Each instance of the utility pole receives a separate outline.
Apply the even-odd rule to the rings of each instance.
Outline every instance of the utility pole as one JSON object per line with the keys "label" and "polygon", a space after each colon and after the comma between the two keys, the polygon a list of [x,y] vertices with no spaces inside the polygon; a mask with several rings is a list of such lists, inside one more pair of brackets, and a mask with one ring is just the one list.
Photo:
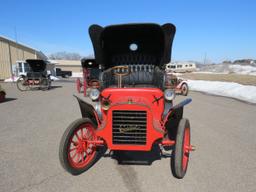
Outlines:
{"label": "utility pole", "polygon": [[207,53],[205,51],[204,58],[204,66],[206,63]]}
{"label": "utility pole", "polygon": [[[16,62],[15,60],[16,68],[15,66],[16,70],[16,75],[17,77],[19,73],[18,69],[19,70],[18,66],[17,65],[17,60],[21,60],[19,59],[18,44],[18,40],[16,26],[14,27],[14,31],[16,46],[15,44],[16,52]],[[12,75],[13,77],[13,74]]]}

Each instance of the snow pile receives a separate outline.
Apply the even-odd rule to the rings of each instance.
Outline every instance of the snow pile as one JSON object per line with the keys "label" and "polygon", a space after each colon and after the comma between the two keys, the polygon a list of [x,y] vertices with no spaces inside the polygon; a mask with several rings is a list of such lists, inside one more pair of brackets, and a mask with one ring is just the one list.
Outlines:
{"label": "snow pile", "polygon": [[16,82],[17,81],[19,77],[14,76],[13,78],[9,78],[4,80],[4,82]]}
{"label": "snow pile", "polygon": [[206,72],[216,73],[220,73],[224,74],[222,73],[226,74],[230,73],[229,65],[227,64],[214,64],[212,65],[204,65],[200,68],[199,72],[204,72],[208,73]]}
{"label": "snow pile", "polygon": [[198,72],[193,72],[191,73],[200,74],[229,74],[229,72],[225,71],[227,72],[218,72],[204,71],[196,71]]}
{"label": "snow pile", "polygon": [[51,74],[50,78],[52,81],[56,81],[61,80],[55,76],[52,76]]}
{"label": "snow pile", "polygon": [[256,67],[251,65],[246,65],[228,64],[213,64],[215,65],[210,65],[202,66],[198,72],[193,72],[196,73],[206,73],[223,74],[227,74],[231,73],[247,75],[256,75]]}
{"label": "snow pile", "polygon": [[[15,76],[13,78],[9,78],[4,80],[4,82],[15,82],[20,78]],[[50,78],[52,81],[56,81],[60,79],[56,77],[51,75]]]}
{"label": "snow pile", "polygon": [[184,74],[175,72],[173,73],[174,72],[169,72],[166,74],[171,74],[177,76],[182,76]]}
{"label": "snow pile", "polygon": [[77,77],[82,78],[83,77],[83,73],[81,72],[72,72],[72,77]]}
{"label": "snow pile", "polygon": [[230,72],[241,74],[250,75],[256,75],[256,67],[255,67],[248,65],[243,65],[245,66],[239,65],[229,65]]}
{"label": "snow pile", "polygon": [[188,80],[189,89],[191,90],[204,92],[216,95],[224,96],[233,98],[253,103],[256,103],[256,86],[241,85],[241,84],[229,82],[213,81],[193,80]]}

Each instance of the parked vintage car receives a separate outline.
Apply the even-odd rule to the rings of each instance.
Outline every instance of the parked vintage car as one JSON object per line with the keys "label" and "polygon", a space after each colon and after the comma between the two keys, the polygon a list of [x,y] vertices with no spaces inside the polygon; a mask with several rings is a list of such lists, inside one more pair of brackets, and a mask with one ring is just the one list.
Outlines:
{"label": "parked vintage car", "polygon": [[24,91],[34,89],[34,88],[43,90],[47,90],[50,88],[51,84],[51,82],[50,75],[47,74],[46,67],[46,63],[44,60],[32,59],[27,59],[26,62],[27,63],[29,64],[29,70],[27,73],[27,75],[21,75],[17,81],[17,87],[20,91]]}
{"label": "parked vintage car", "polygon": [[170,62],[172,43],[176,29],[173,24],[166,24],[162,25],[154,24],[125,24],[123,25],[115,25],[104,27],[97,25],[92,25],[89,29],[89,33],[93,44],[96,62],[102,64],[104,69],[100,77],[100,87],[91,91],[90,97],[95,102],[94,106],[87,102],[77,97],[80,106],[82,117],[76,120],[70,124],[64,133],[61,140],[59,150],[59,156],[61,164],[65,170],[74,175],[81,174],[90,168],[97,161],[101,146],[105,146],[110,150],[114,152],[119,151],[151,151],[153,146],[157,145],[160,149],[165,148],[172,148],[171,168],[173,175],[178,178],[183,178],[187,170],[190,152],[194,149],[190,142],[190,125],[189,120],[183,117],[183,107],[192,101],[188,98],[176,105],[172,104],[176,93],[171,89],[165,89],[165,76],[164,65]]}
{"label": "parked vintage car", "polygon": [[189,87],[188,86],[187,81],[181,78],[179,78],[174,74],[176,73],[166,73],[166,88],[175,90],[175,91],[176,94],[180,94],[184,96],[187,96],[189,91]]}
{"label": "parked vintage car", "polygon": [[3,102],[5,100],[6,94],[5,90],[1,87],[1,84],[0,86],[0,102]]}
{"label": "parked vintage car", "polygon": [[72,71],[64,71],[60,68],[56,68],[56,75],[57,77],[60,76],[63,78],[71,77],[72,75]]}
{"label": "parked vintage car", "polygon": [[192,72],[196,71],[196,64],[193,62],[175,62],[167,64],[165,69],[167,73],[172,72],[181,73]]}
{"label": "parked vintage car", "polygon": [[87,59],[85,58],[81,60],[81,63],[83,71],[83,79],[81,82],[80,78],[77,78],[76,83],[76,87],[79,94],[81,91],[81,87],[83,87],[83,89],[84,97],[85,95],[86,97],[88,88],[93,88],[91,89],[99,88],[100,84],[99,79],[99,77],[101,73],[100,65],[97,63],[96,63],[95,59]]}

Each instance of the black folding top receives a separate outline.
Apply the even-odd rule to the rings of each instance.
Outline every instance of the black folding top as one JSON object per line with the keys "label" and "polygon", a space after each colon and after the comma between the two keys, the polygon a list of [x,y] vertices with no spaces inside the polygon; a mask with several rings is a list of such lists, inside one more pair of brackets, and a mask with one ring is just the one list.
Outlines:
{"label": "black folding top", "polygon": [[28,63],[30,67],[33,72],[44,72],[46,68],[46,62],[44,60],[34,59],[28,59],[27,58],[26,63]]}
{"label": "black folding top", "polygon": [[90,59],[84,58],[81,60],[81,64],[83,68],[89,68],[87,69],[93,68],[97,68],[98,69],[99,68],[99,64],[97,63],[96,63],[95,59]]}
{"label": "black folding top", "polygon": [[90,26],[89,31],[90,36],[93,44],[96,62],[103,65],[105,69],[118,65],[122,65],[143,64],[155,65],[161,67],[165,64],[169,63],[171,58],[171,52],[172,44],[176,29],[174,25],[169,23],[162,25],[155,24],[149,23],[145,23],[141,24],[133,24],[113,25],[105,27],[102,27],[98,25],[94,25]]}

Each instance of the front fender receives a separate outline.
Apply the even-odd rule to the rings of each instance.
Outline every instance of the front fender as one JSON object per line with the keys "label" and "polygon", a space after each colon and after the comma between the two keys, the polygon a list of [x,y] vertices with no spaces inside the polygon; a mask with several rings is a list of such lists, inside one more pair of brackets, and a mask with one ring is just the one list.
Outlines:
{"label": "front fender", "polygon": [[173,114],[176,112],[179,114],[176,114],[180,117],[178,118],[182,118],[183,114],[183,107],[191,102],[193,100],[190,98],[188,98],[184,100],[176,105],[171,107],[168,113],[165,115],[164,120],[164,124],[166,124],[166,123],[170,118],[172,115]]}
{"label": "front fender", "polygon": [[101,123],[98,116],[96,111],[94,107],[90,104],[86,102],[78,97],[74,95],[73,95],[78,101],[80,108],[81,114],[83,118],[88,118],[92,120],[93,122],[99,126],[100,126]]}
{"label": "front fender", "polygon": [[22,78],[20,77],[25,78],[27,77],[24,75],[20,75],[19,78]]}
{"label": "front fender", "polygon": [[179,83],[176,87],[177,89],[181,89],[181,88],[183,84],[187,84],[187,81],[183,80],[180,82]]}

